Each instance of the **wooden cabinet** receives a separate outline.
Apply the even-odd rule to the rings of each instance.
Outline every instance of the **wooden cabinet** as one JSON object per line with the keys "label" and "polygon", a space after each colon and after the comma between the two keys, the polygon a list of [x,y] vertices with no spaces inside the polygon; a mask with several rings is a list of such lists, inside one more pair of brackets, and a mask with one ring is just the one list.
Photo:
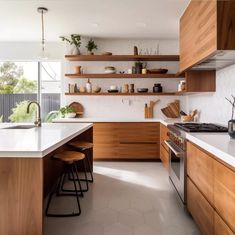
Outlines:
{"label": "wooden cabinet", "polygon": [[230,227],[235,233],[235,172],[234,172],[227,167],[220,163],[216,161],[214,161],[214,205],[216,209],[221,216]]}
{"label": "wooden cabinet", "polygon": [[164,141],[169,139],[167,135],[168,130],[167,126],[163,125],[165,124],[160,124],[160,158],[164,166],[168,169],[169,165],[169,150],[168,146],[164,143]]}
{"label": "wooden cabinet", "polygon": [[191,0],[191,1],[180,20],[180,72],[184,71],[216,54],[220,50],[235,50],[235,43],[234,39],[235,35],[235,31],[233,27],[232,27],[235,23],[235,1],[226,1],[212,0],[208,1],[202,0]]}
{"label": "wooden cabinet", "polygon": [[197,147],[189,142],[187,144],[187,174],[190,178],[197,186],[200,190],[211,203],[213,203],[213,162],[214,160],[205,153],[202,151]]}
{"label": "wooden cabinet", "polygon": [[205,198],[200,192],[194,184],[188,177],[187,180],[187,200],[188,210],[191,214],[199,227],[203,235],[213,235],[214,225],[213,227],[214,221],[214,210],[213,208],[208,202]]}
{"label": "wooden cabinet", "polygon": [[223,220],[214,210],[214,235],[234,235],[234,233],[232,231]]}
{"label": "wooden cabinet", "polygon": [[94,159],[159,159],[160,143],[160,130],[159,123],[94,123]]}
{"label": "wooden cabinet", "polygon": [[216,157],[208,153],[192,143],[188,142],[187,145],[187,207],[201,230],[203,234],[213,235],[228,235],[235,234],[235,174],[234,169],[218,161]]}
{"label": "wooden cabinet", "polygon": [[185,92],[215,92],[216,90],[216,74],[215,70],[205,71],[199,71],[195,70],[193,71],[189,71],[185,73],[186,88]]}

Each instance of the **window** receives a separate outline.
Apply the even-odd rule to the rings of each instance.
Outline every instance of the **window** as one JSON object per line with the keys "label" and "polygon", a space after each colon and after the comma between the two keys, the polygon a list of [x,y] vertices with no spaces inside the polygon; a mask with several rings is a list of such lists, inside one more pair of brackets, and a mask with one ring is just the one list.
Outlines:
{"label": "window", "polygon": [[11,121],[14,122],[24,122],[31,121],[31,118],[27,115],[24,107],[28,105],[26,101],[37,101],[41,104],[42,112],[42,119],[50,112],[60,109],[61,78],[61,66],[60,62],[0,62],[0,121],[7,122]]}

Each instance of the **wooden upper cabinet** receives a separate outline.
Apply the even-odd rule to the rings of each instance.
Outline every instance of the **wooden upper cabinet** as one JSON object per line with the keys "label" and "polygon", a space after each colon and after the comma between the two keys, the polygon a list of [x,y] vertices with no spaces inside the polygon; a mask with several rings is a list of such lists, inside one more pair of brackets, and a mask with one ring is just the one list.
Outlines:
{"label": "wooden upper cabinet", "polygon": [[234,15],[235,7],[235,1],[201,0],[192,0],[182,16],[180,20],[180,71],[182,72],[201,62],[214,55],[220,50],[235,50],[235,13]]}

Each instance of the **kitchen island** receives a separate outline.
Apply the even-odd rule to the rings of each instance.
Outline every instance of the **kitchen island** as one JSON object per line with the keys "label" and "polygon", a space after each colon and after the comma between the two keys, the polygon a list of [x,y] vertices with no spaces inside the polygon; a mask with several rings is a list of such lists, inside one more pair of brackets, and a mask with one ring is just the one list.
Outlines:
{"label": "kitchen island", "polygon": [[[43,124],[42,127],[35,127],[27,129],[12,129],[11,128],[18,125],[5,123],[0,125],[0,234],[9,235],[43,235],[44,199],[52,187],[62,170],[61,162],[53,161],[51,157],[56,153],[61,152],[68,149],[65,143],[75,139],[93,142],[93,123],[73,123],[61,124],[57,123],[51,124]],[[93,160],[93,151],[88,152],[90,160]]]}

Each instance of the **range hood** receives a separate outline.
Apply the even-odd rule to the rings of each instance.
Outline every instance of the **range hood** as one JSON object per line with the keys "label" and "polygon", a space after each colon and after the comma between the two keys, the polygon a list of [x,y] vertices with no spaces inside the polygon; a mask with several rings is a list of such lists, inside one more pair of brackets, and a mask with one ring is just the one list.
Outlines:
{"label": "range hood", "polygon": [[195,64],[192,68],[192,70],[218,70],[224,68],[233,64],[235,64],[235,50],[221,50],[223,51],[218,51],[215,53],[214,53],[205,60],[196,65]]}

